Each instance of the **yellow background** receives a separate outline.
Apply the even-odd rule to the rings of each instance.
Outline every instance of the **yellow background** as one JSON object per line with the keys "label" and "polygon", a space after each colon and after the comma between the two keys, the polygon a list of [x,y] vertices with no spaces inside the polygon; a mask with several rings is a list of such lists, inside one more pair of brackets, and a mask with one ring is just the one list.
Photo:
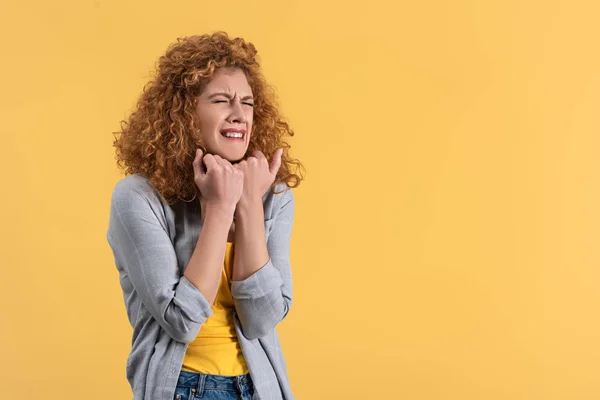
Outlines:
{"label": "yellow background", "polygon": [[598,49],[600,5],[593,1],[312,1],[29,1],[4,1],[0,4],[1,86],[0,136],[2,273],[0,280],[0,399],[129,399],[131,394],[124,372],[132,337],[111,252],[105,239],[111,191],[121,175],[115,165],[112,133],[132,108],[157,59],[177,37],[224,29],[257,45],[267,78],[277,87],[283,110],[297,133],[291,150],[307,167],[307,178],[296,191],[297,206],[292,245],[294,304],[288,318],[278,327],[297,399],[503,399],[600,399],[599,153],[600,59]]}

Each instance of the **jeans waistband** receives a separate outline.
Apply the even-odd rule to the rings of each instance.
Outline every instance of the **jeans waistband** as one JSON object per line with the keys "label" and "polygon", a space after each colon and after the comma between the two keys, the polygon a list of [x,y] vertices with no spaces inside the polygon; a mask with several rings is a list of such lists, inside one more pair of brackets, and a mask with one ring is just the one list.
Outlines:
{"label": "jeans waistband", "polygon": [[201,373],[181,370],[178,379],[177,386],[195,388],[198,393],[197,393],[200,397],[205,390],[228,390],[242,393],[253,389],[253,384],[249,373],[236,376],[229,376],[210,374]]}

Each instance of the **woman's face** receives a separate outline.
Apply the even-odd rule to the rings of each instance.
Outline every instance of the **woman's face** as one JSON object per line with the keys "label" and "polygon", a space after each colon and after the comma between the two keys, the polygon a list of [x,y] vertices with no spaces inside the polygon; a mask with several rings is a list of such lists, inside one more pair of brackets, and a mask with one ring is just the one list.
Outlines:
{"label": "woman's face", "polygon": [[[243,71],[237,68],[224,68],[216,71],[213,77],[196,101],[196,114],[199,120],[199,128],[201,137],[208,154],[217,154],[231,162],[241,160],[245,154],[249,143],[253,119],[253,106],[254,102],[251,88]],[[226,133],[231,137],[225,137]]]}

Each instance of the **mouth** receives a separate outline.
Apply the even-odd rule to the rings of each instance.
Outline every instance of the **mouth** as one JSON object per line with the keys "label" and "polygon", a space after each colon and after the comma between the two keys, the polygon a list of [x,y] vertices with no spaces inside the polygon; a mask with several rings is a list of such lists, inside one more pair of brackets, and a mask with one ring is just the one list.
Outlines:
{"label": "mouth", "polygon": [[221,135],[227,139],[237,141],[243,141],[246,135],[246,130],[240,129],[225,129],[220,131]]}

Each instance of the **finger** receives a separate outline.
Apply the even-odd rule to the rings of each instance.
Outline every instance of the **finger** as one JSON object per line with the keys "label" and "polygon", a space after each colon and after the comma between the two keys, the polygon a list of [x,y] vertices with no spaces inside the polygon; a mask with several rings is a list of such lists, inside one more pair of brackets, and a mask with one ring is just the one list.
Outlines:
{"label": "finger", "polygon": [[233,172],[234,175],[239,175],[243,176],[244,175],[244,171],[242,170],[243,169],[235,168]]}
{"label": "finger", "polygon": [[207,173],[212,170],[219,166],[219,165],[216,160],[214,155],[210,154],[206,154],[204,157],[204,164],[206,165],[207,169]]}
{"label": "finger", "polygon": [[254,152],[253,150],[253,156],[259,160],[265,160],[266,162],[266,158],[264,154],[259,150],[255,150]]}
{"label": "finger", "polygon": [[217,154],[213,155],[213,156],[215,160],[216,165],[221,166],[223,166],[222,158]]}
{"label": "finger", "polygon": [[215,155],[215,157],[220,166],[224,168],[226,170],[230,172],[233,172],[233,168],[230,162],[222,157],[218,155]]}
{"label": "finger", "polygon": [[245,160],[243,160],[233,165],[235,168],[240,170],[243,171],[245,170],[247,166],[247,161]]}
{"label": "finger", "polygon": [[196,155],[194,160],[192,164],[193,164],[193,169],[195,178],[196,177],[203,178],[205,175],[203,168],[202,169],[203,152],[199,147],[196,151]]}
{"label": "finger", "polygon": [[258,165],[258,159],[252,156],[248,156],[245,161],[246,167],[251,169],[255,167],[254,166]]}
{"label": "finger", "polygon": [[269,168],[272,175],[275,175],[278,171],[281,165],[282,156],[283,150],[283,148],[279,148],[275,153],[272,160]]}
{"label": "finger", "polygon": [[219,165],[224,166],[227,164],[227,160],[223,159],[220,155],[216,154],[215,153],[214,157],[216,161]]}

